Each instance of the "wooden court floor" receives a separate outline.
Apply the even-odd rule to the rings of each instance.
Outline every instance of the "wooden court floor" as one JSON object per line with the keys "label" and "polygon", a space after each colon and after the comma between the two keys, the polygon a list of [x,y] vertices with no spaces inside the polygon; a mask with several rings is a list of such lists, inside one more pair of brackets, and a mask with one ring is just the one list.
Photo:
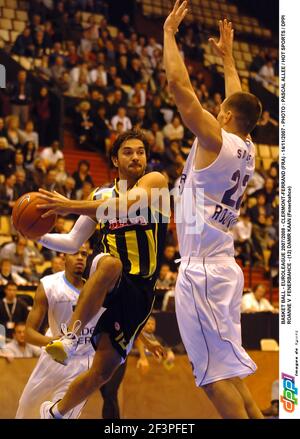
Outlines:
{"label": "wooden court floor", "polygon": [[[127,419],[213,419],[218,418],[218,414],[202,390],[196,387],[187,356],[177,356],[174,367],[170,370],[166,370],[162,364],[158,364],[154,359],[150,357],[150,367],[148,373],[142,373],[136,366],[137,357],[129,357],[127,369],[124,380],[119,390],[119,400],[122,418]],[[36,359],[16,359],[10,364],[0,357],[0,419],[13,419],[16,411],[19,398],[31,372],[36,363]],[[270,405],[271,388],[272,382],[278,378],[278,352],[270,352],[252,351],[248,352],[258,367],[258,372],[246,379],[248,385],[260,408],[266,408]],[[89,400],[81,416],[86,419],[101,419],[102,399],[99,392],[95,392]]]}

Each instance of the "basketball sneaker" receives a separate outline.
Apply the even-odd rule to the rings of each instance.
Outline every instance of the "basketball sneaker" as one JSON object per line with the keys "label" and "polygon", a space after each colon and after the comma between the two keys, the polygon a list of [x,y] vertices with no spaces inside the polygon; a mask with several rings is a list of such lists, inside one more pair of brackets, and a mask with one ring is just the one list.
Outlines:
{"label": "basketball sneaker", "polygon": [[56,409],[53,413],[53,410],[55,406],[60,400],[54,403],[51,401],[46,401],[41,404],[40,409],[40,419],[61,419],[64,418],[60,415],[59,414],[57,410]]}
{"label": "basketball sneaker", "polygon": [[78,338],[76,334],[77,330],[81,327],[81,323],[78,319],[73,326],[73,331],[67,332],[67,324],[62,324],[61,327],[62,332],[64,335],[60,338],[58,340],[54,340],[48,343],[48,344],[45,348],[46,352],[51,356],[53,360],[63,365],[67,365],[69,360],[72,356],[76,350],[78,343]]}

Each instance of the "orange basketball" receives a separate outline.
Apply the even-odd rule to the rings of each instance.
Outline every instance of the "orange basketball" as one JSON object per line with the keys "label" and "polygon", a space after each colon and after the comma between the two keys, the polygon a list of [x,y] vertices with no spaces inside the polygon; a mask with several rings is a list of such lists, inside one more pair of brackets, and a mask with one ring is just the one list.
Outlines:
{"label": "orange basketball", "polygon": [[47,204],[47,201],[43,200],[39,192],[31,192],[26,194],[25,194],[18,199],[15,204],[12,213],[12,220],[15,228],[24,236],[30,239],[36,239],[49,232],[53,227],[56,221],[56,215],[54,214],[46,218],[40,218],[45,212],[45,210],[39,210],[35,207],[39,204]]}

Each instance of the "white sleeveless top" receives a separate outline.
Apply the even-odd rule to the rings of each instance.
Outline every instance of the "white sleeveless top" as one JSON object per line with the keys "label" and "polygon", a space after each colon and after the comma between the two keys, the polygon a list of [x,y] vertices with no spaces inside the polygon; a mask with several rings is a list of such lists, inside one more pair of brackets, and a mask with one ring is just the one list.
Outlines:
{"label": "white sleeveless top", "polygon": [[[65,272],[63,271],[42,278],[41,282],[44,288],[48,301],[48,318],[51,335],[61,334],[61,324],[64,323],[68,324],[71,319],[72,314],[77,302],[80,292],[73,285],[69,283],[65,276]],[[95,326],[104,309],[102,307],[91,321],[82,329],[79,338],[79,343],[75,355],[94,355],[94,350],[90,341]]]}
{"label": "white sleeveless top", "polygon": [[[211,165],[201,170],[195,170],[194,166],[198,139],[195,140],[188,157],[180,180],[179,193],[176,199],[176,225],[181,257],[195,256],[200,257],[232,257],[234,253],[233,236],[231,231],[232,227],[237,221],[239,214],[240,206],[247,184],[251,179],[254,172],[255,162],[255,147],[250,140],[244,141],[239,137],[222,129],[223,143],[219,155]],[[181,219],[179,223],[177,216]]]}

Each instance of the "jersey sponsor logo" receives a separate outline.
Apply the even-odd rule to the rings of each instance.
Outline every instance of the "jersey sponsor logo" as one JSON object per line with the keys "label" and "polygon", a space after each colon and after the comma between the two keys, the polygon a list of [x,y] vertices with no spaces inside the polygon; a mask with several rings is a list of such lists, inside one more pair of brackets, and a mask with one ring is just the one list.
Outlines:
{"label": "jersey sponsor logo", "polygon": [[84,327],[81,331],[80,335],[78,338],[78,344],[81,345],[90,344],[91,342],[91,338],[94,331],[94,327]]}
{"label": "jersey sponsor logo", "polygon": [[133,225],[147,225],[148,223],[145,217],[143,216],[136,216],[138,217],[130,218],[124,218],[109,220],[109,230],[114,230]]}
{"label": "jersey sponsor logo", "polygon": [[117,322],[115,322],[114,326],[116,331],[119,331],[120,329],[120,324]]}
{"label": "jersey sponsor logo", "polygon": [[215,210],[214,213],[211,217],[211,220],[223,225],[229,229],[230,228],[235,224],[236,224],[238,220],[238,216],[231,212],[228,208],[224,208],[224,207],[218,204],[215,206]]}

